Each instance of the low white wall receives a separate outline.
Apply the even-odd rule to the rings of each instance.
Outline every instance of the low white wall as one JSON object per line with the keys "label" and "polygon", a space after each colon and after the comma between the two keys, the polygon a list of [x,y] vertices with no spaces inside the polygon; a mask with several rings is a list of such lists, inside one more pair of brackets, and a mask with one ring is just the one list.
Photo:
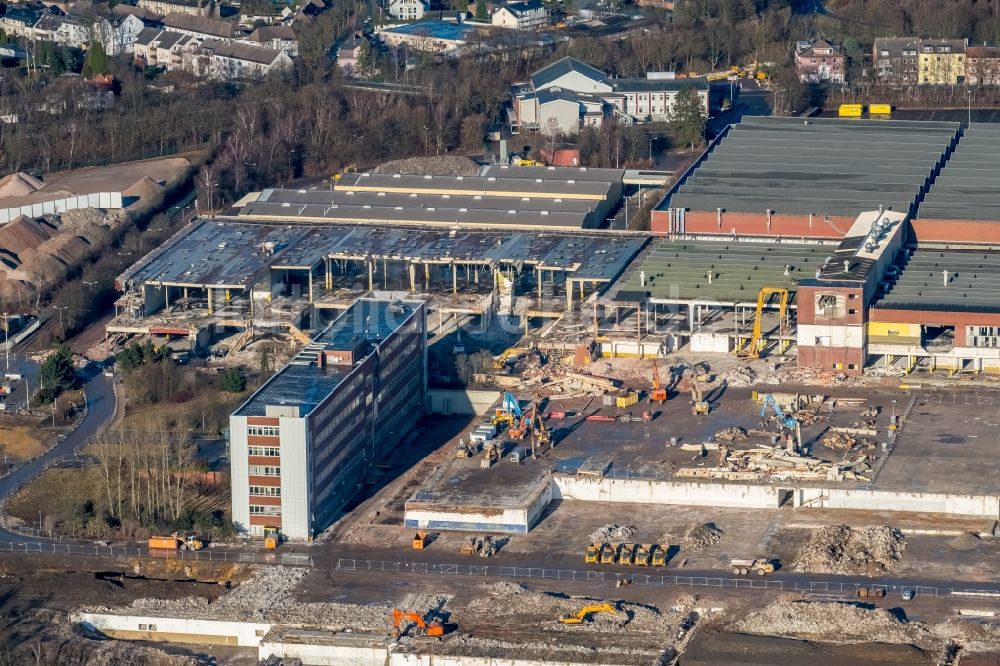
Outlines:
{"label": "low white wall", "polygon": [[795,505],[819,508],[877,510],[919,512],[979,516],[994,518],[1000,517],[1000,496],[979,496],[930,493],[912,493],[859,489],[836,489],[802,488],[795,492]]}
{"label": "low white wall", "polygon": [[500,398],[500,392],[487,390],[452,390],[432,389],[427,391],[427,410],[432,413],[451,414],[483,415],[489,412],[491,408]]}
{"label": "low white wall", "polygon": [[524,659],[510,659],[464,656],[444,656],[427,654],[421,655],[393,653],[390,659],[389,666],[616,666],[621,662],[588,662],[584,664],[580,662],[558,661],[547,660],[543,661]]}
{"label": "low white wall", "polygon": [[270,629],[272,624],[198,619],[189,619],[135,615],[119,615],[83,612],[74,615],[74,620],[106,635],[124,640],[137,640],[228,645],[243,647],[257,647]]}
{"label": "low white wall", "polygon": [[708,506],[757,508],[778,508],[778,488],[767,486],[709,483],[691,483],[630,479],[596,478],[555,475],[554,479],[557,490],[556,498],[595,501],[631,503],[678,504]]}
{"label": "low white wall", "polygon": [[385,666],[388,654],[386,646],[374,647],[357,647],[275,642],[265,642],[260,645],[258,652],[258,658],[263,661],[272,656],[289,659],[294,658],[300,659],[303,664],[310,666]]}
{"label": "low white wall", "polygon": [[697,352],[727,353],[731,350],[732,344],[731,337],[727,334],[697,333],[693,333],[690,338],[690,351]]}
{"label": "low white wall", "polygon": [[490,510],[486,507],[470,507],[465,511],[449,511],[445,506],[439,509],[430,506],[415,508],[406,508],[404,518],[404,526],[415,529],[501,532],[508,533],[527,533],[530,523],[527,507]]}

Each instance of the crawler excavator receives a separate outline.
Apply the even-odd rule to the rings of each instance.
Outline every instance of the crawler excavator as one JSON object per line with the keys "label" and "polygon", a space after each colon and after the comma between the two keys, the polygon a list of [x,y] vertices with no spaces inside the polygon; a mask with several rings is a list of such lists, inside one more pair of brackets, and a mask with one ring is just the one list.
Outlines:
{"label": "crawler excavator", "polygon": [[618,609],[610,603],[605,603],[601,604],[594,604],[585,606],[575,613],[561,616],[559,620],[562,624],[571,625],[575,625],[582,624],[590,619],[591,615],[598,612],[606,612],[616,614],[618,613]]}
{"label": "crawler excavator", "polygon": [[431,637],[440,637],[444,635],[444,625],[436,619],[427,624],[422,617],[418,613],[411,611],[404,611],[397,608],[392,610],[393,624],[393,638],[397,639],[406,633],[401,627],[403,621],[407,620],[413,623],[422,634]]}

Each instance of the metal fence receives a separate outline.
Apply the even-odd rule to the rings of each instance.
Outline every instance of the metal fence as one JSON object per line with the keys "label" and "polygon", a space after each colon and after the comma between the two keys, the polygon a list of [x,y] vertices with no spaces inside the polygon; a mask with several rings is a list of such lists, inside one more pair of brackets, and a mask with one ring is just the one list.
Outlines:
{"label": "metal fence", "polygon": [[191,561],[211,561],[310,567],[314,566],[313,556],[275,553],[258,553],[209,549],[198,551],[165,550],[160,551],[137,547],[88,545],[64,543],[29,542],[9,542],[0,544],[0,552],[25,553],[95,557],[133,557],[186,560]]}
{"label": "metal fence", "polygon": [[602,571],[461,564],[445,564],[347,559],[338,559],[336,568],[341,571],[406,573],[447,576],[496,577],[577,581],[616,582],[620,580],[639,585],[773,590],[827,594],[836,593],[855,595],[859,589],[880,589],[891,592],[913,591],[916,595],[942,597],[957,593],[962,595],[996,597],[1000,596],[1000,591],[992,590],[943,588],[914,585],[832,581],[797,581],[774,578],[736,578],[664,575]]}
{"label": "metal fence", "polygon": [[929,393],[920,395],[919,399],[928,403],[964,405],[995,406],[1000,405],[1000,397],[989,396],[985,395],[960,393]]}

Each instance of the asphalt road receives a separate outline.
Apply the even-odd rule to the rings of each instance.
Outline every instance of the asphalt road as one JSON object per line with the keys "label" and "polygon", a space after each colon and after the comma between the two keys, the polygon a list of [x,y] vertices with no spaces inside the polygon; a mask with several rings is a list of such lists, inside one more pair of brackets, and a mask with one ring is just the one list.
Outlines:
{"label": "asphalt road", "polygon": [[[87,413],[77,428],[46,453],[22,466],[0,479],[0,501],[6,500],[21,487],[42,473],[50,461],[66,456],[72,456],[80,450],[114,414],[116,400],[111,378],[103,376],[102,368],[91,362],[81,373],[83,379],[87,405]],[[46,541],[27,537],[0,529],[0,543],[14,542],[18,543]]]}

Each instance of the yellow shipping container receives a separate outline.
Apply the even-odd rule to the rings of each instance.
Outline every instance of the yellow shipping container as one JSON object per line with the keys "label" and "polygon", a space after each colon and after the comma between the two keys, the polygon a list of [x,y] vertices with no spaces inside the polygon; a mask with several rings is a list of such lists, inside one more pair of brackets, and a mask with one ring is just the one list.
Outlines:
{"label": "yellow shipping container", "polygon": [[839,117],[856,117],[860,118],[863,114],[864,109],[864,105],[860,104],[840,104],[838,113]]}
{"label": "yellow shipping container", "polygon": [[871,104],[869,107],[869,116],[891,116],[892,112],[892,106],[889,104]]}
{"label": "yellow shipping container", "polygon": [[616,407],[621,408],[625,408],[637,404],[638,400],[638,394],[634,393],[624,397],[616,397]]}

